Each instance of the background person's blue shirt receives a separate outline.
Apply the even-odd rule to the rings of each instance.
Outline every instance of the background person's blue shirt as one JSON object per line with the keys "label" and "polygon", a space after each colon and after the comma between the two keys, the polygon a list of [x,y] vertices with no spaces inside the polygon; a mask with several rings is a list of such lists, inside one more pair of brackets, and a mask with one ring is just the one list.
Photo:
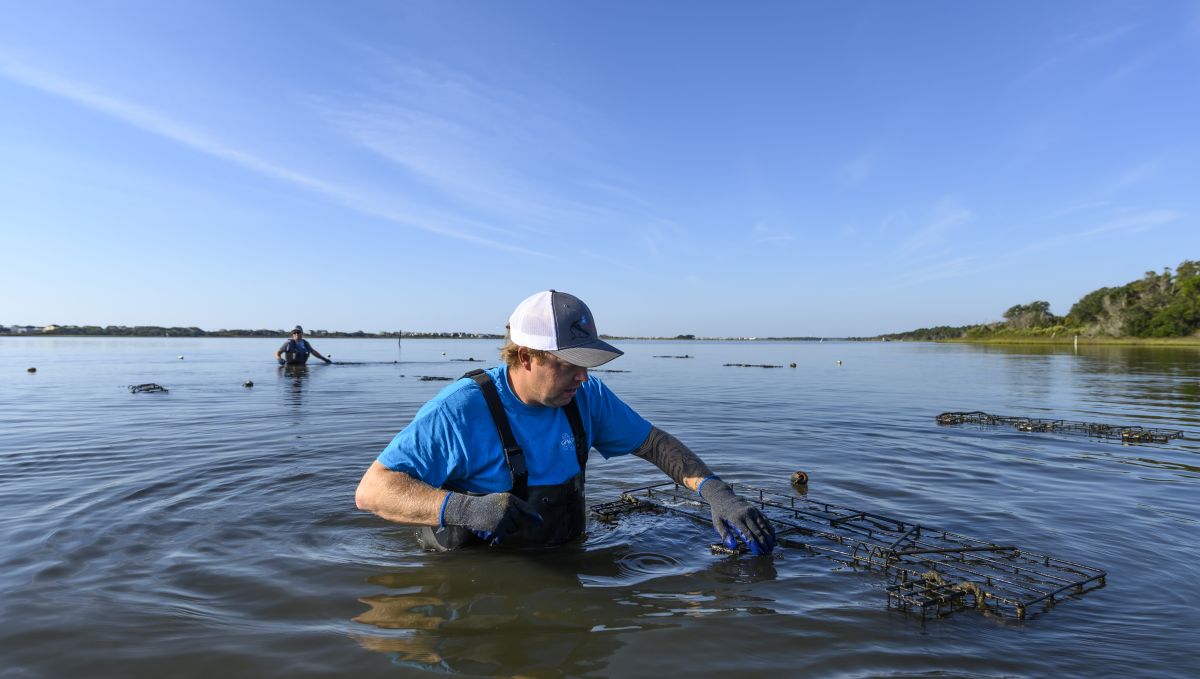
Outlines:
{"label": "background person's blue shirt", "polygon": [[[411,423],[398,434],[377,458],[387,469],[403,472],[435,487],[449,487],[478,494],[509,491],[513,482],[498,435],[480,388],[471,380],[459,379],[421,407]],[[569,480],[579,473],[573,432],[562,409],[527,405],[514,394],[508,381],[506,365],[487,370],[494,380],[516,440],[525,453],[529,485],[555,485]],[[598,378],[590,376],[575,393],[589,445],[607,458],[632,453],[648,437],[652,425],[617,397]]]}

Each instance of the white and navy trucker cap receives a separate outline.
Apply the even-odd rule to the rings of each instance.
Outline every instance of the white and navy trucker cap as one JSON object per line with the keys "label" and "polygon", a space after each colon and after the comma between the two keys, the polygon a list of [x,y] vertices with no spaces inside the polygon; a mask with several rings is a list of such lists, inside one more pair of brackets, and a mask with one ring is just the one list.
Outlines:
{"label": "white and navy trucker cap", "polygon": [[508,326],[509,338],[514,344],[548,352],[573,365],[590,368],[600,366],[620,356],[624,353],[600,339],[593,317],[587,305],[573,295],[552,290],[535,293],[520,303],[510,317]]}

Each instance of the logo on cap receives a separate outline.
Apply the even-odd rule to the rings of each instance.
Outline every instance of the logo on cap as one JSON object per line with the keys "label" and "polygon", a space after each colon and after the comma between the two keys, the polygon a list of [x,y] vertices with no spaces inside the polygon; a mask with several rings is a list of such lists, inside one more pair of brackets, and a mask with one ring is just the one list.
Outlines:
{"label": "logo on cap", "polygon": [[570,327],[572,339],[584,339],[589,338],[592,336],[590,331],[584,327],[587,323],[587,319],[586,316],[572,323]]}

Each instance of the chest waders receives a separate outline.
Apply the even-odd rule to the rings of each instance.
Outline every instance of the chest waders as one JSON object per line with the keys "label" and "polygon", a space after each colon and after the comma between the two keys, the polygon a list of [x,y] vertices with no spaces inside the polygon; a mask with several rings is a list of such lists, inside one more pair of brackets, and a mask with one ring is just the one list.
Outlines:
{"label": "chest waders", "polygon": [[[581,537],[586,529],[585,471],[589,448],[578,406],[574,398],[562,408],[569,422],[575,440],[575,451],[580,471],[575,477],[559,484],[529,486],[524,452],[516,441],[493,379],[484,370],[476,369],[463,376],[476,382],[483,394],[500,439],[513,482],[511,494],[529,502],[544,519],[543,526],[530,525],[504,540],[504,545],[523,547],[548,547],[560,545]],[[420,532],[421,543],[427,549],[443,551],[484,542],[469,529],[461,526],[423,527]],[[465,492],[454,487],[444,486],[445,491]]]}
{"label": "chest waders", "polygon": [[285,363],[289,365],[302,365],[306,364],[310,354],[309,348],[304,340],[297,342],[289,338],[284,350],[284,355]]}

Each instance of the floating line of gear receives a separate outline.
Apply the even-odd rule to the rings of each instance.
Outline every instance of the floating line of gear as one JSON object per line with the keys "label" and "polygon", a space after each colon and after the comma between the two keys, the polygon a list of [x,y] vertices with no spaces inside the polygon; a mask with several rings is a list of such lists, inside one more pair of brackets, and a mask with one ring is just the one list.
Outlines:
{"label": "floating line of gear", "polygon": [[936,420],[939,425],[974,424],[988,426],[1009,426],[1023,432],[1044,432],[1074,434],[1104,439],[1117,440],[1128,443],[1165,443],[1173,439],[1183,438],[1182,430],[1117,425],[1056,419],[1041,419],[1022,417],[995,415],[979,411],[970,412],[947,412],[937,415]]}
{"label": "floating line of gear", "polygon": [[[738,485],[737,493],[760,509],[775,525],[779,546],[805,550],[855,567],[892,576],[893,584],[887,588],[888,606],[925,615],[945,615],[961,609],[972,608],[1022,620],[1044,611],[1066,598],[1105,586],[1105,570],[1025,550],[1017,546],[994,543],[866,511],[852,509],[812,499]],[[618,500],[592,505],[591,509],[602,521],[615,522],[628,514],[641,511],[669,513],[710,525],[709,506],[692,491],[671,482],[626,490]],[[712,546],[715,553],[726,553],[719,544]]]}

